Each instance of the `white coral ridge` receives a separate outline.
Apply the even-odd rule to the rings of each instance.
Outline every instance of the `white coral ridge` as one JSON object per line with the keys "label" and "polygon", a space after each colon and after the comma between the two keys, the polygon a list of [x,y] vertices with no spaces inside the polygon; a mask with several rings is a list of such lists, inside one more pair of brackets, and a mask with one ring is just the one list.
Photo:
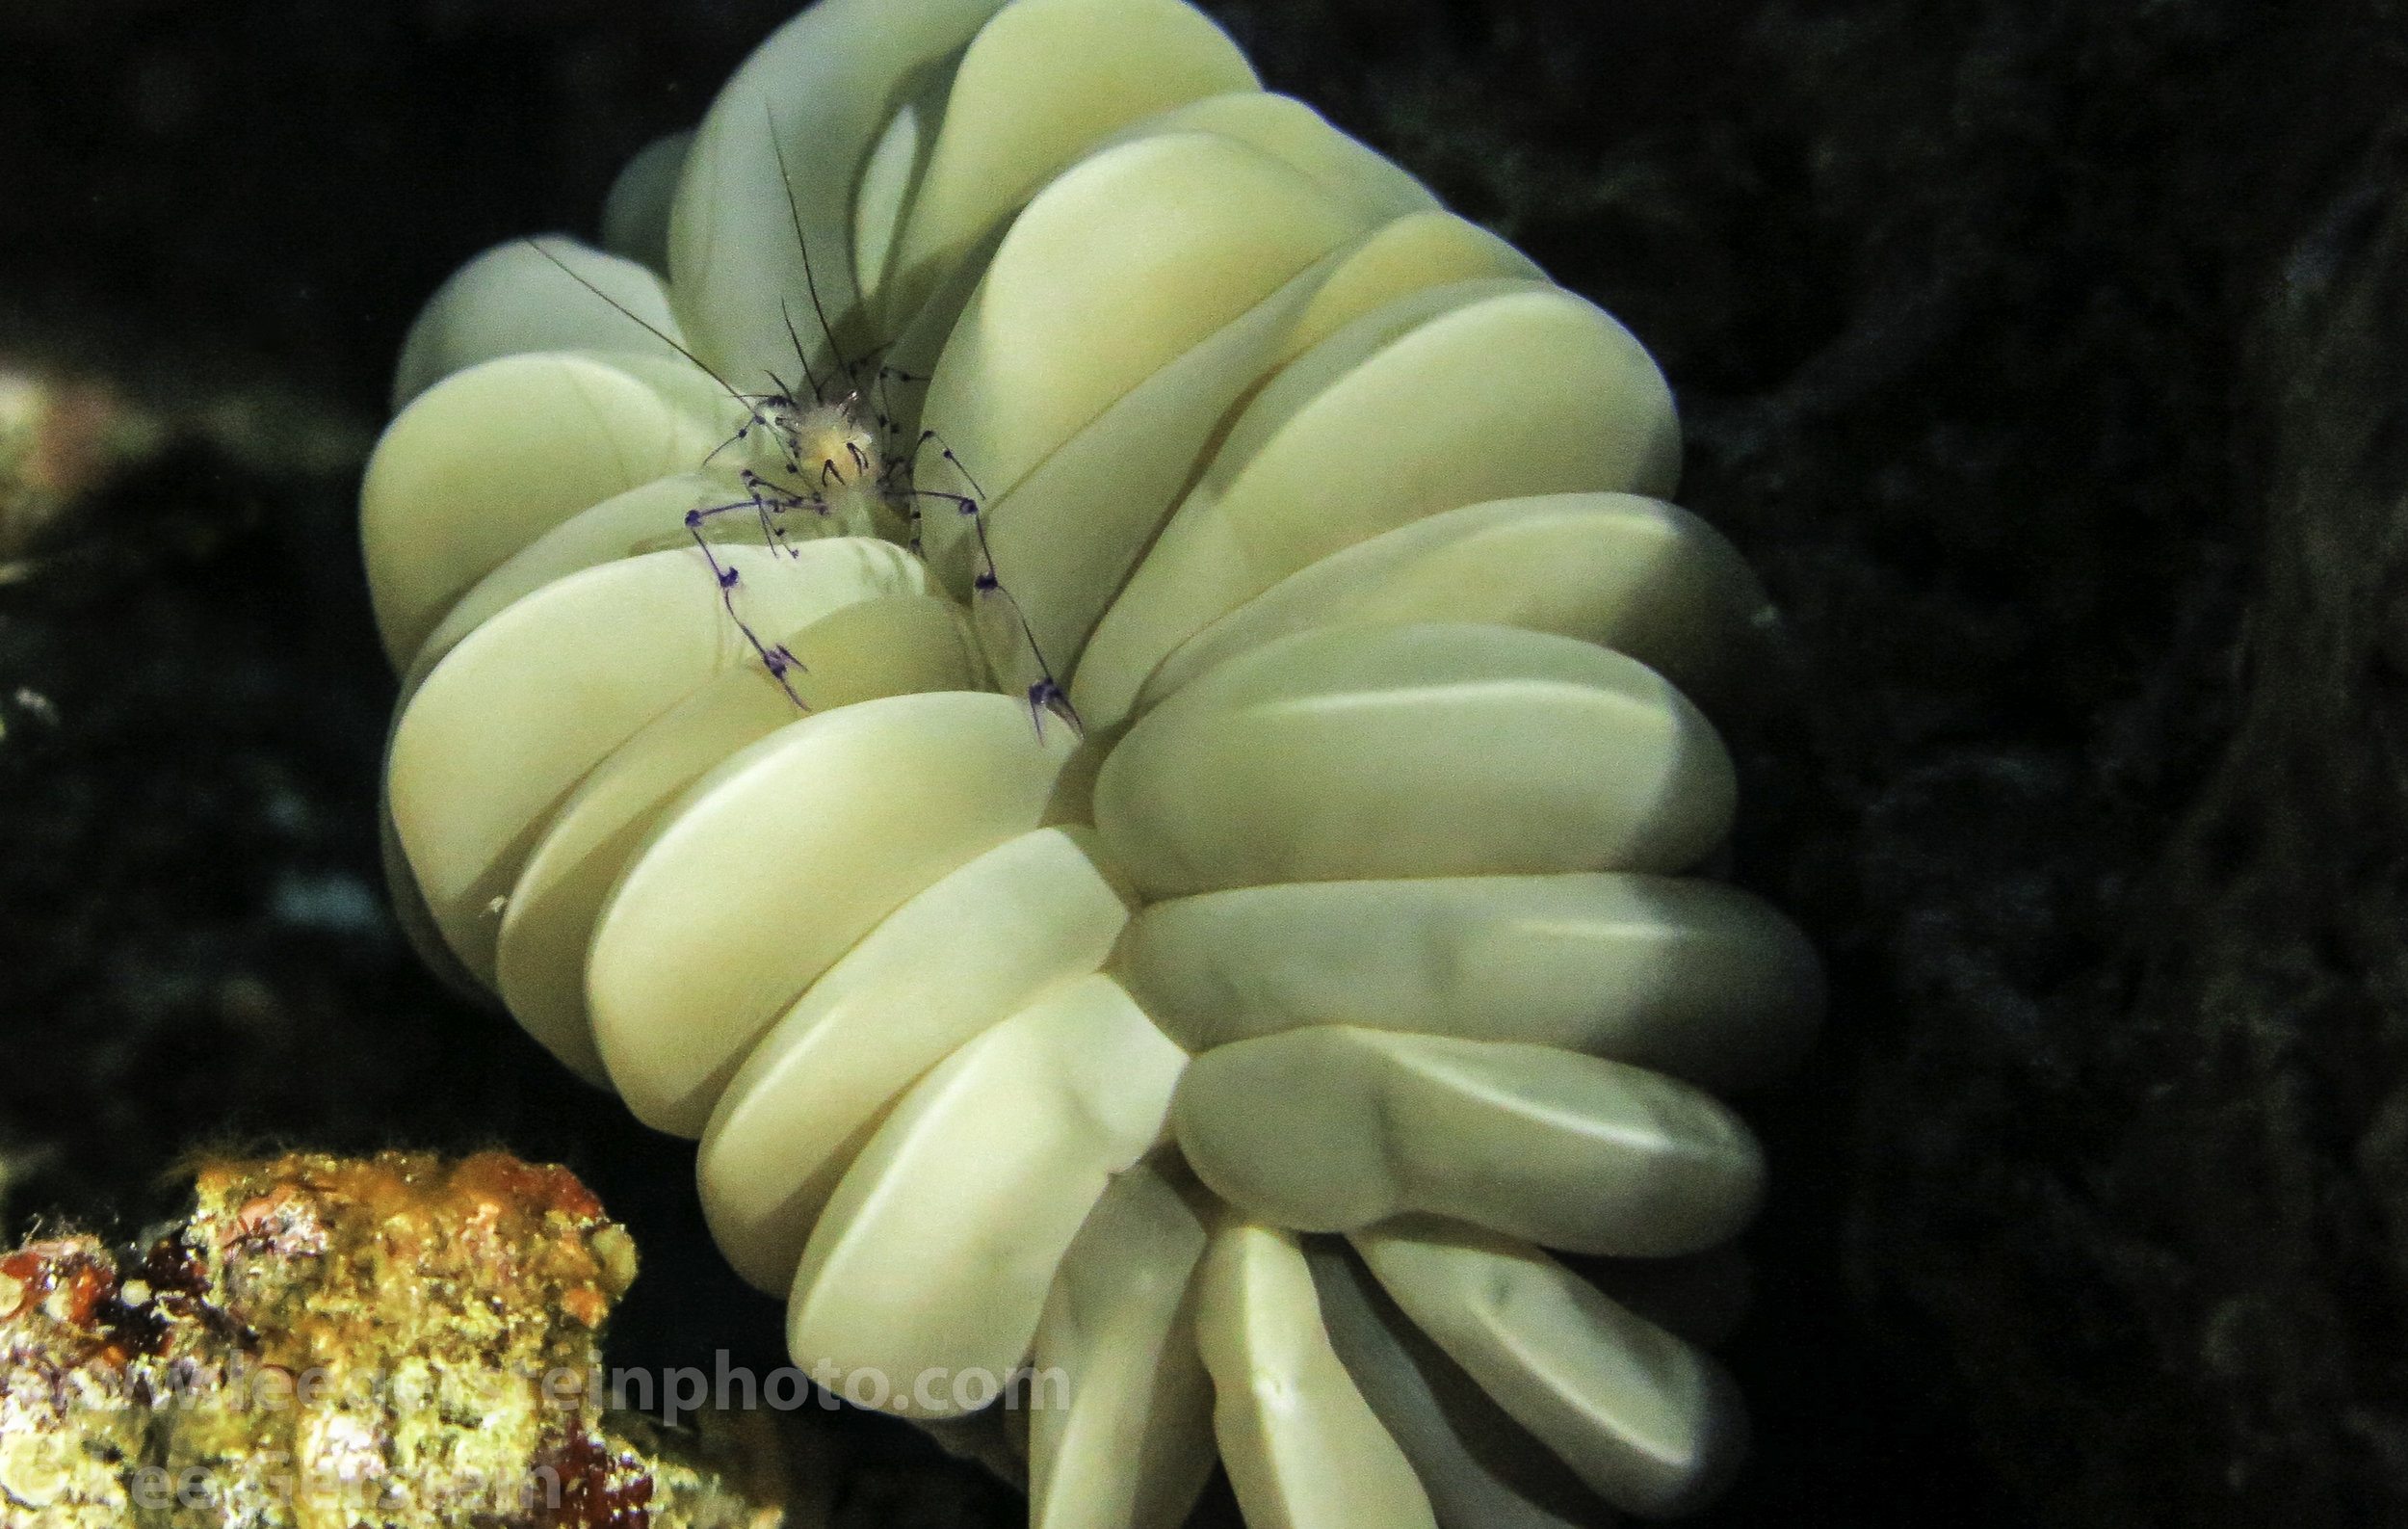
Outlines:
{"label": "white coral ridge", "polygon": [[647,150],[611,199],[608,253],[558,238],[497,248],[456,275],[413,328],[362,505],[378,620],[405,684],[387,778],[396,890],[429,955],[659,1129],[700,1139],[699,1184],[716,1240],[753,1283],[787,1292],[797,1363],[940,1427],[987,1398],[943,1377],[1060,1368],[1070,1384],[1011,1397],[1037,1525],[1176,1525],[1219,1456],[1254,1526],[1494,1529],[1681,1513],[1728,1476],[1744,1429],[1729,1382],[1694,1345],[1764,1174],[1755,1142],[1710,1092],[1765,1078],[1804,1045],[1822,1004],[1816,960],[1791,925],[1751,896],[1680,874],[1715,851],[1733,813],[1732,763],[1685,688],[1712,701],[1765,618],[1762,591],[1721,537],[1666,502],[1680,450],[1667,385],[1625,329],[1298,102],[1265,92],[1228,38],[1179,0],[824,0],[766,41],[691,137]]}

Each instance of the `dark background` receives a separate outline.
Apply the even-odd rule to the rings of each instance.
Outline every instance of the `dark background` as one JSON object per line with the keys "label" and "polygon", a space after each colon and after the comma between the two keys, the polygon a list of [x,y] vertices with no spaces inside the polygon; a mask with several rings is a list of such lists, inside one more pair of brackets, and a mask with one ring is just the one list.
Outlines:
{"label": "dark background", "polygon": [[[1774,1199],[1754,1233],[1758,1308],[1727,1354],[1754,1401],[1759,1455],[1714,1525],[2368,1525],[2408,1519],[2408,564],[2406,14],[2376,0],[1227,0],[1214,6],[1274,86],[1305,96],[1631,323],[1674,381],[1691,443],[1683,497],[1750,554],[1790,620],[1763,720],[1734,738],[1748,782],[1737,877],[1791,908],[1827,952],[1835,986],[1828,1040],[1799,1077],[1744,1104],[1773,1154]],[[773,0],[0,0],[0,363],[106,382],[165,429],[164,444],[0,562],[0,1199],[12,1234],[59,1220],[130,1227],[174,1207],[177,1155],[200,1145],[506,1147],[572,1165],[638,1232],[647,1266],[614,1338],[616,1363],[778,1362],[777,1310],[719,1269],[692,1203],[689,1148],[650,1134],[419,972],[380,907],[373,784],[392,684],[373,643],[351,522],[357,475],[407,318],[454,264],[503,237],[555,226],[589,233],[616,165],[654,134],[691,123],[725,73],[787,11]],[[846,1524],[1011,1522],[1011,1495],[898,1430],[843,1419]]]}

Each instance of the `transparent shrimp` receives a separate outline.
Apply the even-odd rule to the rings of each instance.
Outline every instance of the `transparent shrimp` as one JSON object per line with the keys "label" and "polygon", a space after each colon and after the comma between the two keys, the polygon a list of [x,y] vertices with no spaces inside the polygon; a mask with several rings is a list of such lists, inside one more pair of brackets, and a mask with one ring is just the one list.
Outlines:
{"label": "transparent shrimp", "polygon": [[[889,390],[927,383],[929,378],[883,363],[887,341],[849,357],[825,310],[790,185],[787,208],[801,257],[810,310],[834,367],[826,377],[815,370],[790,309],[780,308],[798,368],[795,380],[770,373],[767,391],[746,393],[680,342],[634,312],[532,239],[528,243],[572,279],[702,370],[746,412],[743,424],[703,463],[735,450],[754,454],[736,473],[744,497],[688,511],[685,527],[711,569],[723,606],[763,667],[799,710],[810,710],[789,678],[803,666],[785,645],[768,641],[747,621],[737,604],[742,573],[713,552],[710,524],[721,516],[749,514],[767,546],[793,554],[789,514],[809,514],[837,535],[883,537],[920,552],[923,505],[931,502],[971,520],[978,555],[972,580],[972,613],[991,651],[1017,655],[996,665],[998,685],[1020,694],[1041,737],[1048,714],[1081,733],[1081,723],[1028,620],[1006,588],[987,531],[985,494],[968,468],[933,430],[923,430],[906,449],[898,449],[900,427]],[[916,481],[921,458],[931,446],[968,491],[921,488]],[[772,122],[771,137],[784,177],[785,158]]]}

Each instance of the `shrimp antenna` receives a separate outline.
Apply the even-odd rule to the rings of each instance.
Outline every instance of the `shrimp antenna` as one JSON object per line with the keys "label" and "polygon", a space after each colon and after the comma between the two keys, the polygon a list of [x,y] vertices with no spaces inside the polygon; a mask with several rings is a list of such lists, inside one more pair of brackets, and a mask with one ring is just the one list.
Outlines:
{"label": "shrimp antenna", "polygon": [[781,295],[780,303],[781,317],[802,370],[804,378],[812,391],[815,403],[823,403],[826,401],[821,385],[811,368],[795,328],[786,299]]}
{"label": "shrimp antenna", "polygon": [[772,114],[765,103],[765,112],[771,144],[780,171],[780,181],[788,205],[791,223],[801,260],[810,303],[839,370],[850,378],[852,372],[826,314],[818,288],[787,164]]}
{"label": "shrimp antenna", "polygon": [[615,299],[531,236],[520,241],[540,254],[575,281],[628,319],[674,350],[716,382],[734,402],[751,408],[753,396],[741,393],[718,372],[683,344]]}

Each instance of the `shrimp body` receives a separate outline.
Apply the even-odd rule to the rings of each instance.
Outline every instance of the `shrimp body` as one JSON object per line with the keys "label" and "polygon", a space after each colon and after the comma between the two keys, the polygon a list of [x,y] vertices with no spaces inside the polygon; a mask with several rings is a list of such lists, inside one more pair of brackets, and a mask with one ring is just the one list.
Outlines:
{"label": "shrimp body", "polygon": [[884,458],[874,427],[863,415],[857,394],[833,401],[801,405],[781,397],[772,400],[758,411],[764,450],[756,450],[765,482],[777,484],[802,507],[828,520],[837,535],[877,536],[882,519],[892,514]]}

